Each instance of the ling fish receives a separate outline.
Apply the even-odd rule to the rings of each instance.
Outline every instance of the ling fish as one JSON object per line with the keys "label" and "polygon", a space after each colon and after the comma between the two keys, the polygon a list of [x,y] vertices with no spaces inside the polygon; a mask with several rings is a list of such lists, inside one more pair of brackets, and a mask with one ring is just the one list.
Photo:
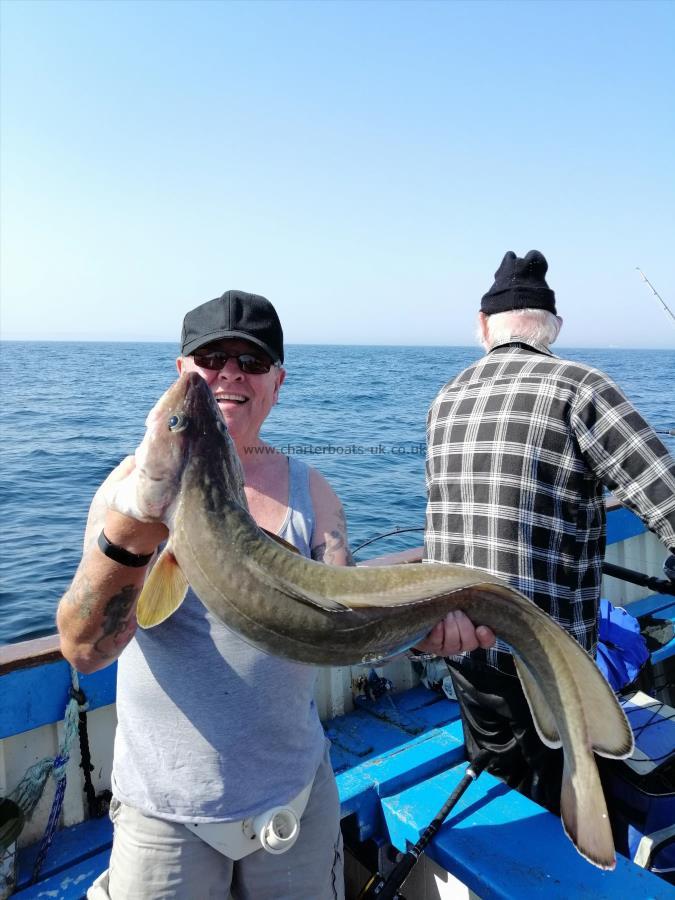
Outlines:
{"label": "ling fish", "polygon": [[450,611],[462,609],[474,623],[487,625],[512,647],[518,673],[540,737],[548,747],[562,747],[565,757],[560,809],[564,829],[582,856],[604,870],[616,865],[612,833],[594,755],[625,759],[633,750],[633,735],[615,695],[588,653],[531,600],[487,572],[457,565],[427,564],[375,567],[337,567],[305,559],[260,529],[248,513],[240,462],[220,412],[205,381],[195,373],[186,373],[162,396],[148,418],[146,434],[136,453],[136,468],[119,486],[109,502],[118,510],[143,520],[161,520],[169,527],[170,540],[147,579],[138,604],[137,616],[140,627],[156,626],[179,608],[189,584],[212,614],[247,641],[266,652],[305,663],[330,666],[377,662],[417,643]]}

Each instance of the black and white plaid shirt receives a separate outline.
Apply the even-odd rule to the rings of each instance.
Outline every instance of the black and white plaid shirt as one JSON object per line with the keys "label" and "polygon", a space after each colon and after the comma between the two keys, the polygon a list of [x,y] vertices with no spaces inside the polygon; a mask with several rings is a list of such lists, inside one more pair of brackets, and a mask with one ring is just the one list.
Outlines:
{"label": "black and white plaid shirt", "polygon": [[[598,369],[556,357],[544,348],[515,343],[500,345],[448,383],[437,396],[429,412],[427,432],[427,477],[428,499],[425,541],[425,559],[483,568],[504,579],[532,599],[562,625],[593,655],[597,644],[597,615],[605,541],[604,485],[671,548],[675,548],[675,460],[614,382]],[[512,661],[505,644],[499,642],[495,648],[474,651],[471,656],[512,675]]]}

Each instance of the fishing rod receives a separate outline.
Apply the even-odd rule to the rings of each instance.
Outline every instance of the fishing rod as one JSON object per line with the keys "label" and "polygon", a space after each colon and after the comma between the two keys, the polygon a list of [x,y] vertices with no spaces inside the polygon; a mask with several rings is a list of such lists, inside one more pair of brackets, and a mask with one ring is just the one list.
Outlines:
{"label": "fishing rod", "polygon": [[390,536],[410,532],[420,532],[424,531],[424,526],[416,526],[412,527],[405,527],[403,528],[397,527],[390,531],[385,533],[379,534],[374,537],[363,542],[356,547],[351,549],[351,553],[354,554],[365,547],[375,542]]}
{"label": "fishing rod", "polygon": [[627,569],[611,563],[604,562],[602,568],[604,574],[641,586],[662,594],[675,595],[675,581],[668,579],[661,579]]}
{"label": "fishing rod", "polygon": [[[619,566],[608,562],[603,562],[602,567],[603,574],[623,580],[649,589],[661,594],[675,595],[675,581],[669,579],[662,579]],[[424,531],[424,526],[413,526],[402,528],[397,527],[390,531],[375,536],[352,549],[352,554],[371,544],[387,537],[404,533]]]}
{"label": "fishing rod", "polygon": [[467,768],[463,776],[446,801],[423,832],[417,842],[406,851],[386,877],[377,872],[366,884],[358,895],[357,900],[405,900],[399,890],[415,865],[419,857],[443,824],[446,818],[468,787],[484,770],[493,758],[492,751],[481,750]]}
{"label": "fishing rod", "polygon": [[663,307],[666,312],[671,318],[675,323],[675,315],[641,270],[637,265],[636,268],[638,272],[639,272],[642,278],[657,298],[661,303]]}

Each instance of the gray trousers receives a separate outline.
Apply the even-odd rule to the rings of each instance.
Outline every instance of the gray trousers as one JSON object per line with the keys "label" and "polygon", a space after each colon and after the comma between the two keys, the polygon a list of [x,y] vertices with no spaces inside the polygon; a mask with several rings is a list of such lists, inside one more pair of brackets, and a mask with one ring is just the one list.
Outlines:
{"label": "gray trousers", "polygon": [[284,854],[273,855],[261,849],[236,862],[220,854],[181,824],[150,817],[113,799],[110,813],[114,826],[114,837],[109,869],[99,876],[87,893],[87,900],[206,900],[212,898],[239,900],[344,900],[343,851],[339,823],[339,797],[327,750],[317,773],[306,810],[302,817],[299,837],[295,845]]}

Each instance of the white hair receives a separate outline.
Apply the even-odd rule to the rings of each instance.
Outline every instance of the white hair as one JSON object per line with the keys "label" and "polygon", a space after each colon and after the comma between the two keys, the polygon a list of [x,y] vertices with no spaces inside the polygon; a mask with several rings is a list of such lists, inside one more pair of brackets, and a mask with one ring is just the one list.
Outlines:
{"label": "white hair", "polygon": [[487,335],[484,338],[479,321],[477,332],[478,341],[488,350],[496,345],[516,340],[542,345],[546,347],[554,343],[559,333],[562,323],[559,317],[547,310],[539,309],[518,309],[490,315],[485,317]]}

